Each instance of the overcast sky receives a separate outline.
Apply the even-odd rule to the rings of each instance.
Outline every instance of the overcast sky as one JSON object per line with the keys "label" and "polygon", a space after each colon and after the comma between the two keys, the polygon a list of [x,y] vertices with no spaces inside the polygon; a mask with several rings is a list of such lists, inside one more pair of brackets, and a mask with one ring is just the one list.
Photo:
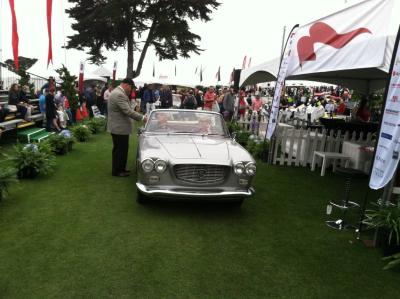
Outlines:
{"label": "overcast sky", "polygon": [[[180,59],[176,61],[159,61],[151,49],[146,57],[142,71],[143,77],[152,77],[153,62],[156,68],[156,75],[173,76],[175,63],[177,67],[178,77],[193,77],[195,68],[203,65],[204,70],[203,77],[206,82],[215,82],[215,75],[220,65],[222,82],[227,82],[233,67],[241,68],[243,57],[252,58],[251,66],[273,59],[279,55],[282,41],[283,27],[286,26],[288,31],[297,23],[303,25],[338,10],[359,2],[354,0],[332,0],[328,1],[314,0],[282,0],[276,1],[254,0],[239,1],[233,0],[220,0],[221,5],[212,15],[212,19],[209,23],[195,22],[191,24],[192,31],[201,36],[200,47],[206,50],[199,56],[194,54],[190,59]],[[19,55],[28,57],[40,59],[30,71],[39,75],[48,76],[64,62],[73,74],[79,71],[79,62],[84,60],[88,57],[83,51],[71,50],[63,50],[62,46],[69,35],[73,34],[71,27],[72,21],[63,10],[71,5],[65,0],[53,0],[53,48],[54,66],[46,67],[48,41],[47,36],[46,13],[46,0],[15,0],[15,8],[18,22],[19,40]],[[0,57],[3,61],[12,57],[10,8],[8,0],[0,0],[0,47],[2,51]],[[126,73],[126,51],[122,49],[115,52],[105,52],[108,59],[104,66],[111,71],[114,59],[118,61],[117,77],[124,77]],[[396,34],[400,20],[394,12],[400,12],[400,0],[396,0],[390,24],[390,34]],[[94,71],[97,67],[86,64],[86,71]],[[139,53],[135,53],[135,61],[138,61]]]}

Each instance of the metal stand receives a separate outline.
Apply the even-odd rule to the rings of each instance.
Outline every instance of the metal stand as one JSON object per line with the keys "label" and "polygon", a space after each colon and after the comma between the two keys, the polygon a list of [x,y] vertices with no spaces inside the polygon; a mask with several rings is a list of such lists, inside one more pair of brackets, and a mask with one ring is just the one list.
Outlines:
{"label": "metal stand", "polygon": [[343,200],[339,202],[331,201],[328,203],[332,206],[341,210],[341,218],[334,220],[330,220],[326,221],[326,225],[332,228],[340,230],[347,229],[357,229],[356,225],[351,224],[346,221],[346,216],[349,210],[355,209],[359,209],[360,205],[356,202],[350,201],[350,195],[352,178],[351,173],[353,170],[355,175],[359,175],[358,171],[350,169],[342,168],[337,168],[339,173],[343,170],[342,174],[346,175],[344,190]]}

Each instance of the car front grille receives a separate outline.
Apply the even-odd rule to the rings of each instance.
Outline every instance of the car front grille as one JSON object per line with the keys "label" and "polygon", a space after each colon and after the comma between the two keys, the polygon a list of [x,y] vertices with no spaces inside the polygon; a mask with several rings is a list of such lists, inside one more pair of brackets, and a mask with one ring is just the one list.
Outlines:
{"label": "car front grille", "polygon": [[207,184],[215,184],[220,183],[224,181],[227,170],[227,166],[215,165],[208,165],[186,164],[182,164],[180,165],[175,165],[174,168],[175,175],[177,179],[188,183]]}

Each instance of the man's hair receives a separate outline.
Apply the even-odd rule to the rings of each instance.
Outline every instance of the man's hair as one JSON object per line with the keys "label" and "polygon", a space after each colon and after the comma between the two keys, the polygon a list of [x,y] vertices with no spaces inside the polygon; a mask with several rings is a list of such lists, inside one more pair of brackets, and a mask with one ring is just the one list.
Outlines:
{"label": "man's hair", "polygon": [[135,87],[134,81],[130,78],[126,78],[122,80],[121,83],[128,84],[132,86],[133,87]]}

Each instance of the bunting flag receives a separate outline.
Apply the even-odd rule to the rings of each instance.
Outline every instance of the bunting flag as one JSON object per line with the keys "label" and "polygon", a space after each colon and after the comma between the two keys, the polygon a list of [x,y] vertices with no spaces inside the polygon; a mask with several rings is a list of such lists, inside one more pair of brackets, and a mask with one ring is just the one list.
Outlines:
{"label": "bunting flag", "polygon": [[216,74],[216,78],[218,82],[221,81],[220,74],[220,67],[221,69],[220,65]]}
{"label": "bunting flag", "polygon": [[113,67],[112,78],[112,84],[114,87],[116,77],[117,63],[117,61],[114,61]]}
{"label": "bunting flag", "polygon": [[201,65],[200,70],[200,82],[204,81],[203,80],[202,67]]}
{"label": "bunting flag", "polygon": [[197,73],[198,67],[196,67],[195,72],[196,75]]}
{"label": "bunting flag", "polygon": [[49,66],[50,62],[53,63],[52,44],[52,23],[51,25],[52,17],[52,0],[47,0],[47,20],[48,38],[48,54],[47,67]]}
{"label": "bunting flag", "polygon": [[84,77],[84,62],[80,62],[79,78],[78,85],[79,94],[82,94],[83,93],[84,83],[83,81]]}
{"label": "bunting flag", "polygon": [[14,63],[16,70],[19,70],[19,63],[18,52],[19,40],[18,33],[17,22],[14,5],[14,0],[9,0],[10,10],[11,8],[12,24],[12,45],[13,51]]}
{"label": "bunting flag", "polygon": [[400,144],[399,140],[400,132],[400,127],[398,123],[400,112],[400,50],[399,46],[400,32],[400,28],[396,39],[389,72],[385,95],[384,99],[385,99],[378,138],[377,146],[375,146],[375,151],[372,170],[370,176],[369,188],[376,190],[385,187],[394,177],[398,168],[400,154]]}
{"label": "bunting flag", "polygon": [[250,68],[251,64],[251,58],[252,60],[251,56],[248,63],[248,68]]}
{"label": "bunting flag", "polygon": [[155,77],[155,65],[153,62],[153,71],[152,76]]}
{"label": "bunting flag", "polygon": [[246,57],[245,55],[243,61],[242,65],[242,69],[244,70],[246,66],[247,55]]}

